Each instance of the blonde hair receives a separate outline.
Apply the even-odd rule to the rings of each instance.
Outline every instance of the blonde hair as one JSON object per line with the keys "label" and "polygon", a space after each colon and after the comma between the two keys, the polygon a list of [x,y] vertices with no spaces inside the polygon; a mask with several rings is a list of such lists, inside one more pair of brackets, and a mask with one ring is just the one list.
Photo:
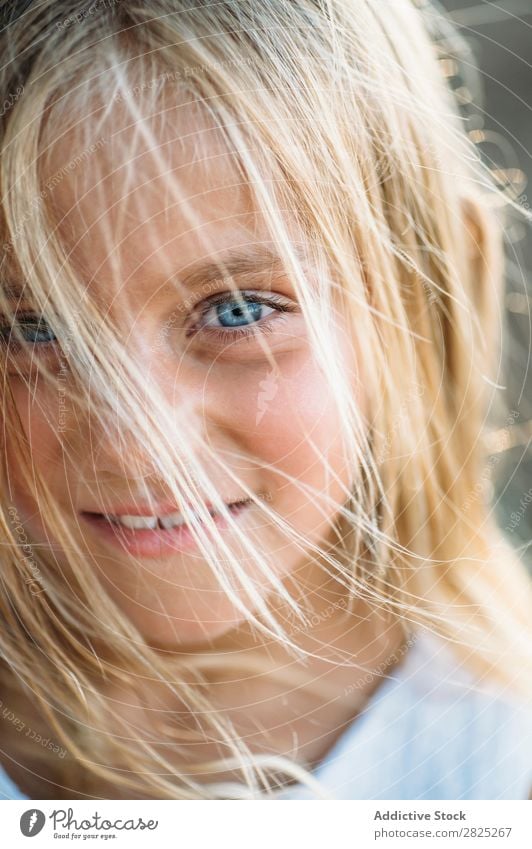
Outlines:
{"label": "blonde hair", "polygon": [[[181,416],[176,422],[130,357],[110,321],[88,297],[53,224],[48,191],[74,169],[93,166],[92,153],[108,143],[106,121],[116,108],[128,112],[139,139],[161,163],[165,157],[143,115],[165,119],[163,108],[177,97],[210,117],[223,134],[265,218],[302,304],[315,353],[333,391],[355,480],[335,525],[334,544],[311,552],[324,569],[339,573],[349,593],[394,612],[410,631],[422,625],[449,639],[457,658],[482,679],[493,681],[527,699],[532,693],[531,588],[526,571],[496,526],[484,487],[490,428],[501,421],[499,392],[502,264],[500,229],[495,217],[496,193],[470,139],[464,133],[420,12],[410,0],[270,0],[200,4],[172,0],[96,2],[81,12],[74,0],[42,0],[31,4],[3,30],[2,92],[12,95],[2,117],[1,181],[5,235],[4,269],[14,262],[34,302],[68,345],[69,391],[73,403],[87,406],[86,389],[90,374],[92,412],[108,430],[112,421],[143,446],[169,491],[208,521],[198,493],[203,492],[242,536],[197,458],[199,444],[210,462],[230,473]],[[43,480],[36,479],[5,382],[5,438],[18,446],[21,467],[70,563],[69,584],[51,554],[23,541],[4,483],[2,508],[1,679],[5,694],[29,693],[69,754],[63,769],[85,769],[87,796],[94,787],[116,788],[141,798],[254,798],[276,787],[282,775],[313,783],[303,763],[253,754],[213,705],[203,675],[228,660],[207,651],[185,657],[161,654],[150,647],[102,587],[68,530]],[[164,745],[144,739],[131,748],[132,730],[118,734],[98,682],[128,685],[132,680],[164,683],[188,716],[188,724],[175,715],[160,734],[180,751],[190,740],[221,739],[231,757],[179,769],[166,758]],[[214,559],[209,541],[196,526],[200,547],[226,592],[241,608],[258,633],[299,651],[221,538],[216,543],[225,560]],[[365,422],[324,317],[338,305],[362,354],[369,413]],[[80,138],[75,157],[43,186],[42,171],[53,145],[68,129]],[[276,579],[266,558],[242,537],[242,544],[304,629],[308,615]],[[304,233],[308,261],[322,271],[313,287],[278,210],[287,208]],[[230,767],[240,770],[242,782],[202,782],[193,776]],[[307,544],[261,500],[256,505],[304,550]],[[136,151],[127,148],[123,156],[132,173]],[[171,176],[168,188],[180,199],[178,178]]]}

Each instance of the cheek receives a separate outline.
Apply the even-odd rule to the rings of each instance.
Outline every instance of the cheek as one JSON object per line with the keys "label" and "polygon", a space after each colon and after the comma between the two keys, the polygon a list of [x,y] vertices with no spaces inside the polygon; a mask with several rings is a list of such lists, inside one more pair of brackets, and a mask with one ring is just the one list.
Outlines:
{"label": "cheek", "polygon": [[269,387],[269,392],[264,391],[257,405],[260,419],[254,432],[254,447],[260,457],[285,470],[292,467],[301,475],[333,445],[338,431],[338,420],[329,389],[321,373],[312,362],[305,360],[296,374],[272,376],[263,382]]}
{"label": "cheek", "polygon": [[[37,389],[32,392],[20,380],[12,380],[11,392],[17,416],[22,426],[22,437],[27,446],[30,474],[41,477],[53,491],[57,486],[56,473],[61,455],[61,444],[58,433],[57,406],[47,392]],[[18,453],[12,449],[8,439],[5,452],[5,461],[9,478],[13,486],[13,494],[18,502],[25,505],[34,504],[34,497],[28,490],[28,485],[22,473]]]}
{"label": "cheek", "polygon": [[[343,454],[339,417],[332,393],[325,377],[307,351],[303,349],[287,357],[278,359],[279,369],[274,371],[268,364],[252,372],[241,370],[238,381],[231,379],[225,382],[223,396],[217,395],[225,428],[231,431],[244,456],[251,458],[251,470],[259,473],[265,489],[272,493],[274,509],[299,529],[309,532],[324,515],[330,517],[345,500],[346,488],[350,486],[352,470],[348,458]],[[249,463],[245,469],[240,465],[239,471],[250,469]]]}
{"label": "cheek", "polygon": [[262,458],[287,454],[302,447],[302,443],[315,431],[326,427],[331,420],[332,408],[326,381],[316,365],[305,352],[302,351],[278,358],[277,367],[273,369],[268,363],[252,366],[244,364],[233,366],[216,374],[212,373],[204,384],[204,397],[209,408],[204,409],[205,416],[237,437],[239,443],[249,449],[250,455]]}
{"label": "cheek", "polygon": [[30,446],[32,457],[40,457],[49,458],[56,455],[60,447],[59,432],[59,414],[60,400],[56,393],[39,385],[33,391],[17,380],[12,387],[12,395],[18,416],[22,424],[24,435]]}

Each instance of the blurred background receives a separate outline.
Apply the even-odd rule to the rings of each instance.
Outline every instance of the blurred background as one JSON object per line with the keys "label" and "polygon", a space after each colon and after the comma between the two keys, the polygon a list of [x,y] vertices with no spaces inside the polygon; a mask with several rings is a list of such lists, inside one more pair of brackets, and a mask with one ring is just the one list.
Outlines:
{"label": "blurred background", "polygon": [[[436,33],[441,49],[442,65],[459,101],[466,126],[504,191],[522,208],[532,211],[532,0],[435,0],[432,5],[452,21],[467,45],[458,45],[459,62],[455,62],[453,36],[444,30]],[[510,418],[495,434],[485,486],[493,500],[500,524],[513,544],[518,547],[532,571],[532,289],[532,226],[515,215],[509,223],[508,234],[511,243],[507,251],[506,311],[507,327],[505,384]],[[417,0],[421,7],[426,0]]]}

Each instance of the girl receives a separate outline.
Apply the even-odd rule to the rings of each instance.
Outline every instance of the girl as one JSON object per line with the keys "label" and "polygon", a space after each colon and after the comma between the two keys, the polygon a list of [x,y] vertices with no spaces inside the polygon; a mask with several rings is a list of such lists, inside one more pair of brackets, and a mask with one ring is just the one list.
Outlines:
{"label": "girl", "polygon": [[489,426],[510,427],[495,409],[501,384],[499,355],[501,271],[498,227],[491,209],[498,198],[469,136],[464,132],[434,44],[434,11],[410,0],[224,0],[218,3],[118,0],[86,6],[70,0],[3,2],[2,137],[2,427],[1,738],[2,788],[5,798],[247,799],[252,798],[526,798],[532,780],[530,579],[496,528],[485,489]]}

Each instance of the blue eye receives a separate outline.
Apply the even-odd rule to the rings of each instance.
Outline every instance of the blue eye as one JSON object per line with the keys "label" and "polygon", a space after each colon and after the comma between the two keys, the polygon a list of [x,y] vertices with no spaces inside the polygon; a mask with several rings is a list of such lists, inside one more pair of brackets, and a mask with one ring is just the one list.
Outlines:
{"label": "blue eye", "polygon": [[221,327],[238,327],[256,322],[262,318],[264,304],[257,301],[244,300],[240,298],[235,297],[223,303],[219,303],[215,306],[216,316],[221,323]]}
{"label": "blue eye", "polygon": [[248,289],[247,292],[233,293],[223,292],[209,298],[199,307],[200,320],[192,330],[199,332],[203,331],[210,334],[217,334],[227,338],[256,333],[254,325],[260,325],[261,330],[271,330],[272,320],[266,321],[262,320],[271,316],[273,320],[282,318],[282,313],[294,312],[295,308],[290,302],[276,293],[252,292]]}
{"label": "blue eye", "polygon": [[19,330],[25,341],[35,344],[38,343],[48,343],[57,341],[57,338],[47,323],[40,317],[35,319],[25,319],[18,322]]}
{"label": "blue eye", "polygon": [[196,318],[189,325],[186,333],[187,337],[197,336],[200,343],[204,343],[207,348],[212,345],[251,342],[256,341],[259,334],[271,334],[281,329],[289,319],[289,314],[299,312],[298,306],[291,300],[275,292],[247,289],[249,290],[226,291],[220,292],[205,299],[193,308],[192,313]]}
{"label": "blue eye", "polygon": [[49,344],[57,341],[57,338],[50,327],[42,316],[34,315],[20,315],[16,317],[15,322],[0,326],[0,337],[4,343],[9,343],[10,346],[16,345],[21,341],[34,345],[45,344]]}

